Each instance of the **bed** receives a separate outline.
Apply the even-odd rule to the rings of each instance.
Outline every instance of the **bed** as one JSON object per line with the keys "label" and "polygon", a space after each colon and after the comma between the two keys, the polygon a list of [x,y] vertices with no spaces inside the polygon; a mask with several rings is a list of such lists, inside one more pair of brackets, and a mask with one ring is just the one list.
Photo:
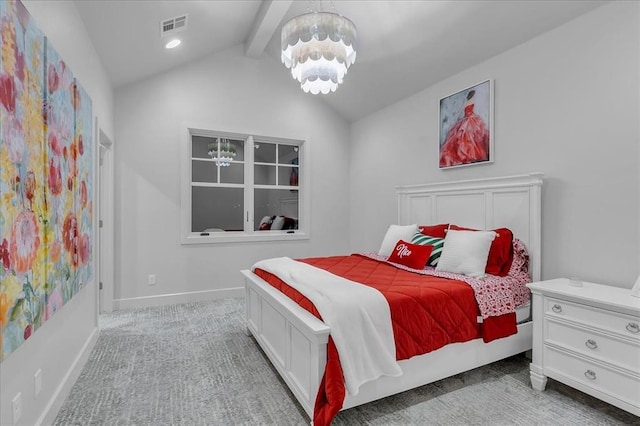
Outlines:
{"label": "bed", "polygon": [[[540,280],[541,198],[542,174],[535,174],[432,184],[397,187],[399,224],[433,224],[446,222],[477,229],[509,228],[526,247],[529,255],[529,273],[534,281]],[[243,270],[246,286],[246,329],[256,340],[308,415],[313,418],[315,400],[325,371],[331,330],[328,326],[252,271]],[[515,334],[486,343],[481,338],[459,343],[453,343],[431,352],[398,362],[403,374],[396,377],[386,376],[364,384],[356,395],[346,394],[341,409],[347,409],[448,377],[532,349],[532,325],[526,308],[519,310],[519,320]]]}

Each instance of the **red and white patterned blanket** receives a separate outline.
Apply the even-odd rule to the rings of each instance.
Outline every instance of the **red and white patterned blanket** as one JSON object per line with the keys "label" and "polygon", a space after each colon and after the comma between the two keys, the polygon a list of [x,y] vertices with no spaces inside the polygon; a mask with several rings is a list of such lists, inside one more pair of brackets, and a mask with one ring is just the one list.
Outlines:
{"label": "red and white patterned blanket", "polygon": [[513,261],[508,275],[504,277],[496,276],[488,274],[481,278],[477,278],[441,271],[437,271],[434,267],[428,266],[424,269],[415,269],[399,264],[387,261],[387,256],[381,256],[376,253],[360,253],[362,255],[378,261],[382,261],[401,269],[423,275],[428,275],[453,279],[465,282],[473,288],[482,318],[486,318],[515,312],[516,308],[530,302],[530,292],[526,286],[531,280],[528,274],[529,255],[525,246],[520,240],[514,239],[513,243],[514,251]]}

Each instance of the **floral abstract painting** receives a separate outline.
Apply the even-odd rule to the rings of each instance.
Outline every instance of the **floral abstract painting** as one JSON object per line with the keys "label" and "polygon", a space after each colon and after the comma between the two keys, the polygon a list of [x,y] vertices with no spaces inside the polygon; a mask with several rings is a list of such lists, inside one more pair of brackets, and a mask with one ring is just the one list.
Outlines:
{"label": "floral abstract painting", "polygon": [[439,109],[440,114],[439,123],[439,168],[445,168],[475,164],[493,162],[492,95],[491,81],[487,80],[441,99]]}
{"label": "floral abstract painting", "polygon": [[2,47],[0,66],[0,125],[1,129],[0,148],[0,259],[0,335],[2,339],[0,350],[0,360],[24,342],[44,321],[43,315],[46,302],[45,260],[46,254],[44,231],[47,218],[43,175],[45,154],[43,142],[44,119],[42,113],[43,107],[44,85],[43,79],[45,38],[32,22],[28,13],[21,2],[1,2],[0,7]]}
{"label": "floral abstract painting", "polygon": [[83,89],[79,88],[70,71],[19,1],[1,1],[0,6],[0,33],[1,39],[0,76],[0,361],[10,355],[92,278],[91,246],[93,242],[92,206],[93,192],[93,150],[91,101]]}
{"label": "floral abstract painting", "polygon": [[51,45],[47,45],[46,54],[46,84],[47,88],[45,102],[47,160],[45,166],[48,208],[46,241],[48,246],[47,269],[47,305],[45,314],[48,319],[67,302],[77,291],[76,267],[78,263],[77,248],[77,219],[75,213],[75,192],[77,169],[77,147],[75,143],[74,79],[72,73]]}
{"label": "floral abstract painting", "polygon": [[75,183],[75,214],[77,222],[77,261],[76,291],[91,281],[93,277],[92,244],[94,240],[93,235],[93,184],[94,180],[93,161],[92,105],[91,100],[86,92],[76,79],[74,103],[75,117],[75,132],[74,143],[77,159],[76,164],[77,169]]}

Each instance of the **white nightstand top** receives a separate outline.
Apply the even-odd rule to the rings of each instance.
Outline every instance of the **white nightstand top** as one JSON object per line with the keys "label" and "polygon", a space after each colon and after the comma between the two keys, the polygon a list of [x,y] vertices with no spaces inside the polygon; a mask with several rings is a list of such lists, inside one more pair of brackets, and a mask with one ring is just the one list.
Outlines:
{"label": "white nightstand top", "polygon": [[622,288],[583,281],[583,287],[570,286],[568,278],[560,278],[527,284],[533,294],[543,294],[547,296],[552,296],[580,303],[588,303],[589,305],[606,309],[612,309],[616,311],[636,316],[640,316],[640,299],[631,295],[631,289]]}

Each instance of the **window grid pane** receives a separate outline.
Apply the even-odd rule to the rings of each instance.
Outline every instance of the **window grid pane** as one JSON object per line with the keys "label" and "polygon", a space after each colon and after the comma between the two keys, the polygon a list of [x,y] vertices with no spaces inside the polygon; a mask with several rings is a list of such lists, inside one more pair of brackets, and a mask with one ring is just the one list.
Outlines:
{"label": "window grid pane", "polygon": [[[226,231],[251,231],[251,225],[245,230],[245,221],[249,221],[249,212],[253,209],[253,230],[257,232],[266,229],[276,232],[299,230],[299,158],[300,144],[276,142],[267,139],[259,140],[249,136],[249,140],[235,137],[217,137],[214,132],[203,130],[204,136],[191,134],[191,233],[209,234]],[[228,166],[221,165],[215,160],[222,153],[231,153],[232,160]],[[245,148],[251,149],[252,161],[246,161]],[[246,177],[253,175],[253,183],[246,187]]]}
{"label": "window grid pane", "polygon": [[[256,142],[257,147],[254,169],[254,184],[259,185],[271,185],[279,187],[297,187],[299,183],[299,158],[298,153],[299,149],[299,145],[279,143],[274,144],[265,142]],[[276,155],[277,159],[273,165],[271,164],[272,154]],[[257,153],[264,148],[266,150]]]}
{"label": "window grid pane", "polygon": [[270,165],[258,164],[254,166],[254,183],[257,185],[276,185],[276,165]]}
{"label": "window grid pane", "polygon": [[298,229],[299,206],[298,191],[292,191],[284,189],[274,189],[270,188],[266,189],[256,188],[254,192],[254,230],[259,231],[270,231],[294,230]]}
{"label": "window grid pane", "polygon": [[192,219],[191,232],[210,232],[233,231],[243,231],[244,221],[244,188],[204,187],[193,186],[192,189]]}
{"label": "window grid pane", "polygon": [[254,162],[257,163],[276,164],[276,148],[277,144],[260,141],[256,141],[254,145]]}

